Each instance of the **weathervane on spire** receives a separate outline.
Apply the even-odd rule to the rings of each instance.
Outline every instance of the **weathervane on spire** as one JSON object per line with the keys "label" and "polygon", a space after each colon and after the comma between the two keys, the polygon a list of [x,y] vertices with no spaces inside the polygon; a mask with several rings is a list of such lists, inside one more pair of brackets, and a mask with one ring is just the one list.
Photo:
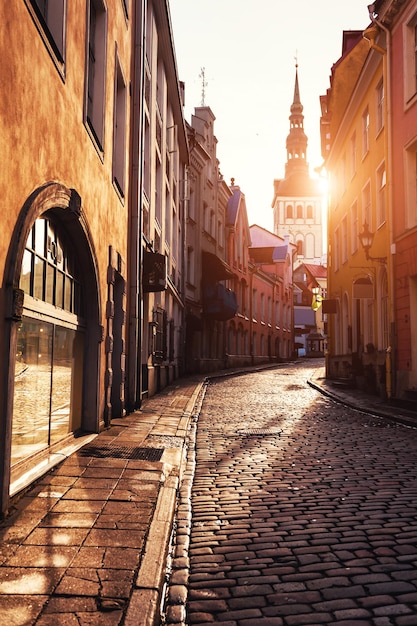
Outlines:
{"label": "weathervane on spire", "polygon": [[205,67],[202,67],[200,72],[199,77],[200,78],[202,79],[202,83],[201,102],[201,106],[205,106],[205,88],[206,88],[208,84],[205,79]]}
{"label": "weathervane on spire", "polygon": [[295,62],[295,67],[298,68],[298,50],[296,50],[295,57],[294,56]]}

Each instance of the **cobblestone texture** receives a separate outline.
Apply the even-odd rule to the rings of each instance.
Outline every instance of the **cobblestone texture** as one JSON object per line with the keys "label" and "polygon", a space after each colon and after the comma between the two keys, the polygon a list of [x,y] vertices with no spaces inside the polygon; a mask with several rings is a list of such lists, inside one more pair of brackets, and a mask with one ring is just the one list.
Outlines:
{"label": "cobblestone texture", "polygon": [[166,611],[166,622],[172,624],[214,624],[226,626],[334,626],[400,626],[417,623],[417,430],[349,409],[318,393],[306,383],[315,368],[312,362],[304,362],[279,368],[211,381],[192,427],[186,471],[180,492],[170,583],[176,590],[176,605],[187,610]]}

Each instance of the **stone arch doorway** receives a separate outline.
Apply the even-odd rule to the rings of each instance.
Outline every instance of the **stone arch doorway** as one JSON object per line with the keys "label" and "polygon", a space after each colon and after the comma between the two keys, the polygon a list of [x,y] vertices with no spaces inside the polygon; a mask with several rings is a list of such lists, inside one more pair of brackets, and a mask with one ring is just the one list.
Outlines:
{"label": "stone arch doorway", "polygon": [[101,318],[97,264],[89,231],[81,206],[81,199],[77,192],[58,183],[48,183],[30,196],[22,208],[15,227],[7,258],[3,285],[9,304],[6,327],[9,363],[7,381],[3,381],[5,392],[5,410],[3,416],[2,459],[2,511],[13,491],[9,486],[19,476],[21,466],[34,465],[78,432],[97,432],[99,428],[99,357],[103,331],[99,322]]}

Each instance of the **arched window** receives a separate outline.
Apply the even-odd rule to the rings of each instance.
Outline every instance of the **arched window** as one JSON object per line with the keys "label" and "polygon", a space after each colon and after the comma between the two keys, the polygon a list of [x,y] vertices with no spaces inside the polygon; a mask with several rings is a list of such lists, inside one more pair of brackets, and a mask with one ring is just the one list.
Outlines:
{"label": "arched window", "polygon": [[286,208],[286,218],[289,219],[293,219],[293,205],[289,204]]}
{"label": "arched window", "polygon": [[307,208],[307,219],[313,219],[313,209],[312,205],[308,205]]}
{"label": "arched window", "polygon": [[302,219],[303,217],[303,206],[300,204],[298,204],[297,207],[297,219]]}
{"label": "arched window", "polygon": [[306,257],[309,258],[313,258],[315,255],[315,238],[313,234],[309,232],[306,236],[305,245]]}
{"label": "arched window", "polygon": [[29,235],[24,253],[20,281],[20,288],[29,296],[79,316],[82,312],[79,280],[75,278],[75,260],[70,254],[58,232],[57,227],[48,219],[39,218],[34,224]]}

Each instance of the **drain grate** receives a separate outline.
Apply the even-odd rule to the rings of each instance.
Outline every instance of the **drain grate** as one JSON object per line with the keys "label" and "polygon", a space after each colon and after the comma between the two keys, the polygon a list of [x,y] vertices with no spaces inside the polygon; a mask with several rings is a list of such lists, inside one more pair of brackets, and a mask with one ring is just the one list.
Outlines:
{"label": "drain grate", "polygon": [[249,436],[255,436],[259,435],[264,436],[280,436],[282,430],[278,429],[260,429],[262,428],[256,429],[257,428],[253,429],[243,430],[238,430],[236,431],[238,435]]}
{"label": "drain grate", "polygon": [[110,445],[104,446],[87,445],[79,451],[80,455],[85,457],[87,456],[95,458],[114,458],[130,460],[135,460],[158,461],[160,460],[164,451],[164,448],[152,448],[134,447]]}

